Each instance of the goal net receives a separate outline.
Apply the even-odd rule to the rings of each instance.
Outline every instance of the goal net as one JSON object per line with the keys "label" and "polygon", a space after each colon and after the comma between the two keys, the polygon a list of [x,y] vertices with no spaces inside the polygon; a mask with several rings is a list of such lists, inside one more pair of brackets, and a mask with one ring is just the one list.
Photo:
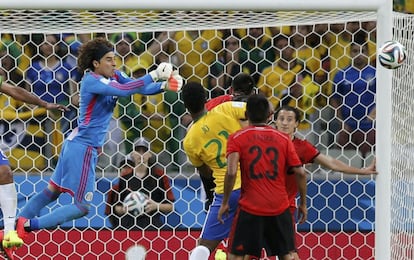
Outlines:
{"label": "goal net", "polygon": [[410,15],[399,14],[394,17],[394,38],[403,44],[408,49],[408,55],[406,63],[401,69],[395,71],[393,76],[392,93],[392,146],[391,155],[392,159],[391,164],[392,169],[391,176],[391,251],[392,259],[412,259],[414,251],[412,244],[414,238],[413,233],[413,224],[412,217],[414,212],[411,206],[413,199],[412,189],[414,184],[412,159],[413,139],[413,134],[411,125],[414,119],[412,114],[413,108],[413,103],[409,98],[413,92],[413,65],[414,58],[412,50],[414,43],[412,35],[414,23],[414,17]]}
{"label": "goal net", "polygon": [[[79,46],[92,37],[104,36],[115,44],[118,68],[135,77],[153,68],[162,61],[172,62],[186,80],[199,81],[205,86],[211,97],[228,93],[232,78],[240,72],[250,73],[256,81],[258,89],[266,93],[276,107],[287,104],[299,108],[303,118],[296,135],[309,141],[323,154],[329,155],[355,167],[367,167],[381,146],[383,136],[372,139],[375,124],[369,129],[347,128],[347,132],[358,137],[339,141],[346,125],[337,112],[351,104],[344,101],[349,93],[338,91],[335,76],[343,71],[357,59],[350,55],[353,44],[363,36],[366,66],[376,66],[377,32],[377,11],[150,11],[117,10],[111,11],[83,10],[9,10],[0,10],[0,45],[1,73],[10,82],[29,89],[42,98],[70,105],[71,111],[62,116],[22,104],[2,94],[1,148],[7,155],[13,169],[19,193],[18,206],[20,210],[31,196],[45,188],[56,163],[63,139],[76,125],[76,98],[80,76],[76,71],[76,57]],[[99,158],[93,208],[86,217],[64,224],[55,229],[30,233],[27,244],[16,251],[16,258],[21,259],[186,259],[195,246],[206,215],[204,204],[205,195],[197,172],[189,163],[182,149],[182,140],[188,123],[188,116],[178,95],[164,94],[148,97],[137,95],[119,100],[110,128],[107,141]],[[318,165],[307,165],[309,220],[298,227],[297,242],[300,259],[374,259],[375,229],[375,177],[350,175],[328,170]],[[392,101],[393,145],[391,155],[393,159],[392,172],[381,172],[392,176],[392,259],[412,259],[412,185],[412,105],[413,17],[394,13],[394,38],[407,47],[409,56],[404,65],[393,72]],[[155,162],[166,174],[171,189],[167,193],[174,206],[172,212],[160,213],[162,224],[157,226],[151,221],[145,226],[115,226],[121,217],[115,213],[109,198],[113,198],[129,154],[134,148],[134,139],[144,136],[150,143]],[[375,105],[375,92],[380,95],[382,84],[360,76],[355,79],[365,83],[362,90],[352,89],[366,114],[352,120],[360,126]],[[42,214],[72,200],[69,196],[64,196],[49,206]],[[367,104],[361,101],[362,94],[373,102]],[[214,251],[209,259],[214,259]]]}

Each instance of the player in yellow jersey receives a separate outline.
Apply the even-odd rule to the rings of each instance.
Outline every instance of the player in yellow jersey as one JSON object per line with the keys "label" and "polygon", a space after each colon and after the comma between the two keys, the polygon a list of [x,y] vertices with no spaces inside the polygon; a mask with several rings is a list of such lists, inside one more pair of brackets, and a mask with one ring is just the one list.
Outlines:
{"label": "player in yellow jersey", "polygon": [[227,140],[228,136],[238,130],[242,127],[240,120],[245,120],[245,102],[240,102],[230,101],[219,105],[210,111],[206,111],[205,104],[207,96],[204,88],[200,83],[190,82],[183,87],[182,92],[182,96],[185,106],[193,119],[193,123],[190,127],[183,141],[184,149],[190,161],[198,170],[201,176],[208,178],[214,177],[215,186],[214,200],[209,209],[197,247],[190,254],[190,260],[199,260],[208,259],[211,254],[222,240],[228,237],[234,215],[237,208],[238,201],[240,194],[240,172],[238,172],[236,183],[231,194],[229,215],[224,220],[224,225],[218,222],[217,217],[224,191],[224,179],[227,169],[226,156]]}

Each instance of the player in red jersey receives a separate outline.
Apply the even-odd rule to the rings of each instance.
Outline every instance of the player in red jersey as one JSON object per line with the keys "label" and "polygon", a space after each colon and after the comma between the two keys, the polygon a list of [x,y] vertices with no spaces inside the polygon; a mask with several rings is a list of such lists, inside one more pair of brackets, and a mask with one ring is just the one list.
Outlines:
{"label": "player in red jersey", "polygon": [[[376,174],[375,164],[375,160],[366,168],[356,168],[348,165],[341,161],[326,155],[322,154],[309,142],[295,137],[295,132],[300,122],[300,113],[296,108],[289,106],[281,106],[275,113],[274,120],[275,118],[275,128],[284,133],[289,135],[295,147],[295,149],[300,159],[302,164],[316,163],[328,169],[338,172],[342,172],[350,174],[358,174],[365,175]],[[298,190],[294,176],[288,175],[286,182],[290,205],[290,210],[293,217],[296,210],[296,202],[295,200]]]}
{"label": "player in red jersey", "polygon": [[229,205],[229,196],[236,179],[236,174],[239,163],[241,171],[241,193],[238,210],[235,217],[229,239],[229,259],[242,259],[247,256],[260,258],[262,249],[266,248],[268,256],[278,255],[280,259],[292,259],[291,252],[295,250],[294,233],[292,218],[289,208],[289,201],[285,183],[287,172],[293,174],[296,178],[300,194],[299,212],[301,213],[301,223],[307,219],[306,194],[306,175],[292,142],[288,136],[267,125],[271,112],[270,104],[264,95],[253,94],[248,98],[246,115],[249,121],[249,126],[229,136],[227,147],[227,172],[224,183],[224,195],[217,219],[222,222],[223,215],[228,213]]}

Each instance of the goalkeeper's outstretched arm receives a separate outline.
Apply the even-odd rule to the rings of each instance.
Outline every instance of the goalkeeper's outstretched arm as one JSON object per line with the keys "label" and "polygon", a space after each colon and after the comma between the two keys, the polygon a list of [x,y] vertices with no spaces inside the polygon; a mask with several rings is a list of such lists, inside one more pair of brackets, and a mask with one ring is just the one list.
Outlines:
{"label": "goalkeeper's outstretched arm", "polygon": [[0,91],[5,94],[17,100],[30,104],[39,106],[48,109],[64,111],[68,111],[69,109],[62,105],[58,104],[49,103],[41,99],[35,95],[23,88],[14,86],[8,83],[4,82],[2,76],[0,76]]}

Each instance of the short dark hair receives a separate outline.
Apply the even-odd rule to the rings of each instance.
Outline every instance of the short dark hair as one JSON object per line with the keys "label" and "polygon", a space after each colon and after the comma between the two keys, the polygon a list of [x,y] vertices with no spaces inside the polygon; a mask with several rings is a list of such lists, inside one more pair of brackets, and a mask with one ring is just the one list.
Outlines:
{"label": "short dark hair", "polygon": [[259,94],[254,94],[248,97],[246,107],[246,113],[249,121],[254,124],[255,123],[266,123],[268,118],[270,114],[270,107],[269,102],[266,97],[262,94],[261,93]]}
{"label": "short dark hair", "polygon": [[278,116],[279,112],[283,110],[286,111],[294,112],[295,116],[295,120],[296,122],[300,122],[301,120],[301,113],[298,109],[291,106],[285,105],[280,107],[275,111],[274,116],[274,120],[276,120]]}
{"label": "short dark hair", "polygon": [[189,82],[182,87],[181,96],[185,106],[190,113],[196,113],[200,112],[204,109],[205,103],[207,99],[207,94],[205,89],[200,83],[196,82]]}
{"label": "short dark hair", "polygon": [[253,77],[246,73],[240,73],[233,79],[232,84],[233,92],[238,94],[251,95],[254,90],[256,86],[255,82],[253,78]]}

